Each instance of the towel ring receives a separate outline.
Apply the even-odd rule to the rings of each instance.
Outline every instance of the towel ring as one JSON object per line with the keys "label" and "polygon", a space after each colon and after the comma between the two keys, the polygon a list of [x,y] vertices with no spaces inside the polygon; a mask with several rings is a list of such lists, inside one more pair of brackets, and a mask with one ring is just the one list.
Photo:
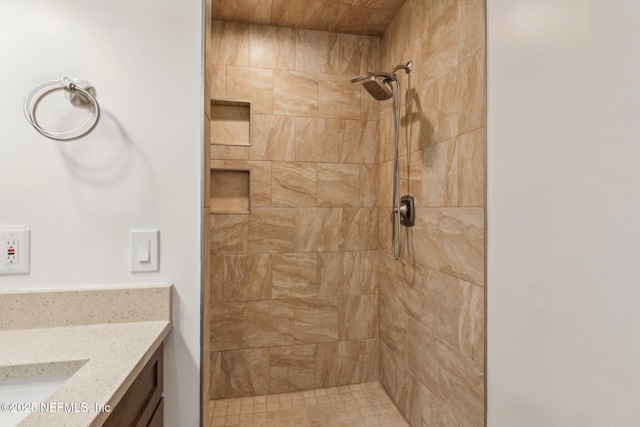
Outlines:
{"label": "towel ring", "polygon": [[[89,82],[65,77],[60,78],[62,79],[47,81],[33,88],[29,93],[25,99],[23,107],[24,113],[30,124],[41,134],[51,139],[58,140],[73,140],[78,139],[90,133],[97,125],[100,115],[100,107],[95,97],[90,92],[93,88]],[[84,122],[78,127],[72,130],[64,132],[55,132],[49,131],[41,127],[37,121],[35,115],[36,110],[39,103],[43,97],[53,92],[62,90],[67,91],[68,97],[71,103],[75,105],[86,105],[90,104],[91,108],[90,114]]]}

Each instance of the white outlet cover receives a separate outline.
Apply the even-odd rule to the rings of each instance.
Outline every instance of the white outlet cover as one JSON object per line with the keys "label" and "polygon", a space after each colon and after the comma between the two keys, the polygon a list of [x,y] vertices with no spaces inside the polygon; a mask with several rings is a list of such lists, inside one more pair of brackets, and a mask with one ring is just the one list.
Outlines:
{"label": "white outlet cover", "polygon": [[[11,226],[7,227],[0,227],[0,249],[2,253],[0,256],[0,275],[26,274],[30,274],[30,229],[25,226]],[[15,248],[15,257],[9,260],[6,252],[10,246]]]}
{"label": "white outlet cover", "polygon": [[[129,248],[130,272],[155,272],[159,271],[159,231],[146,229],[130,229],[130,241]],[[148,252],[147,256],[141,257],[139,252],[143,249]]]}

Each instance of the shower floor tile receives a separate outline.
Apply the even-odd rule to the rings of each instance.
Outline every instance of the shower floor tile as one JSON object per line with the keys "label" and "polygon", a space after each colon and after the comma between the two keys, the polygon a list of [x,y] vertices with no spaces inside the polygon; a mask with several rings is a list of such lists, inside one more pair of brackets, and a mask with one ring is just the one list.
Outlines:
{"label": "shower floor tile", "polygon": [[376,381],[367,383],[298,392],[239,398],[214,400],[210,401],[209,408],[210,427],[228,426],[247,427],[365,427],[374,426],[397,427],[410,427],[407,423],[380,384]]}

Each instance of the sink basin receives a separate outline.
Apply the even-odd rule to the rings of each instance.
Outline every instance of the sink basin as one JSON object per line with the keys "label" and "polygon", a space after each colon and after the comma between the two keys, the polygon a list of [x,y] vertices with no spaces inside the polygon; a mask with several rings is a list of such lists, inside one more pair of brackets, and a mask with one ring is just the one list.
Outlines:
{"label": "sink basin", "polygon": [[41,376],[23,377],[0,380],[0,403],[9,405],[14,404],[11,410],[16,412],[8,412],[4,405],[0,413],[0,426],[12,427],[16,426],[33,411],[34,406],[36,411],[40,411],[40,403],[47,399],[74,374],[73,372],[61,374]]}
{"label": "sink basin", "polygon": [[0,381],[0,402],[8,404],[15,404],[10,413],[5,410],[0,411],[0,426],[15,427],[34,410],[34,405],[36,411],[40,410],[40,403],[47,399],[74,374],[72,373],[65,373],[65,374],[41,376],[14,378]]}
{"label": "sink basin", "polygon": [[0,411],[0,427],[15,427],[33,412],[47,411],[47,405],[40,405],[55,393],[81,366],[85,364],[87,360],[76,360],[71,361],[22,366],[27,370],[22,372],[23,377],[14,369],[17,367],[4,366],[0,367],[0,403],[3,407]]}

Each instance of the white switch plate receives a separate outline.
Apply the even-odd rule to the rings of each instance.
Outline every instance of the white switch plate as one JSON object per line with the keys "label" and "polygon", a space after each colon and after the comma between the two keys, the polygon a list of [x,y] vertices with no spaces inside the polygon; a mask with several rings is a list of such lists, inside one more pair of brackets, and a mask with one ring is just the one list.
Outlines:
{"label": "white switch plate", "polygon": [[130,229],[130,245],[129,249],[130,267],[130,272],[153,272],[159,270],[159,230],[137,229]]}
{"label": "white switch plate", "polygon": [[0,275],[23,274],[29,274],[30,270],[30,229],[24,226],[14,226],[10,227],[0,227]]}

